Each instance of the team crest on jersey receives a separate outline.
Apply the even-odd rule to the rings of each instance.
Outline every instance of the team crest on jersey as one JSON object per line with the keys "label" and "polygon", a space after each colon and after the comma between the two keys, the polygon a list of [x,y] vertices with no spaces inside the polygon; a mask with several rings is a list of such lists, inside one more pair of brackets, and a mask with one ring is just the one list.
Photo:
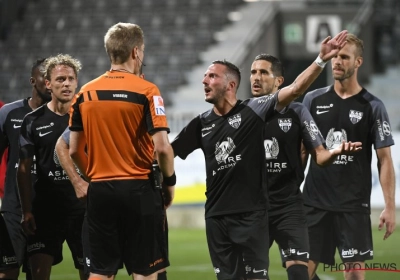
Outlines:
{"label": "team crest on jersey", "polygon": [[276,159],[279,153],[279,146],[278,142],[276,138],[272,137],[272,140],[268,139],[265,139],[264,141],[265,155],[267,160],[274,159]]}
{"label": "team crest on jersey", "polygon": [[216,148],[215,152],[215,156],[218,163],[219,164],[225,161],[233,151],[236,147],[232,139],[233,138],[228,137],[226,141],[221,142],[217,142],[215,148]]}
{"label": "team crest on jersey", "polygon": [[349,113],[349,117],[350,121],[354,124],[358,123],[362,118],[363,116],[363,112],[361,112],[354,110],[350,110]]}
{"label": "team crest on jersey", "polygon": [[290,118],[286,118],[284,119],[278,119],[278,122],[279,126],[285,133],[289,131],[292,125],[292,119]]}
{"label": "team crest on jersey", "polygon": [[347,142],[347,134],[345,130],[343,129],[340,131],[335,131],[334,128],[331,128],[328,133],[326,137],[326,145],[328,149],[329,150],[334,149],[341,145],[341,144],[343,141]]}
{"label": "team crest on jersey", "polygon": [[239,113],[240,114],[236,114],[228,118],[228,122],[233,128],[238,129],[241,123],[241,114]]}

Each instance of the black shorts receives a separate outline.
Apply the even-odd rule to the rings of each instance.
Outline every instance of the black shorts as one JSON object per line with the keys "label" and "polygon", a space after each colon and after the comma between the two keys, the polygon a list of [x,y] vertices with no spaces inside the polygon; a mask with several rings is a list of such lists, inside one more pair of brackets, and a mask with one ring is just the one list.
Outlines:
{"label": "black shorts", "polygon": [[90,250],[91,254],[90,265],[90,272],[105,275],[116,275],[122,260],[129,275],[133,273],[147,276],[169,265],[165,235],[164,231],[165,213],[161,191],[153,188],[149,180],[117,180],[111,181],[91,182],[88,192],[88,205],[87,214]]}
{"label": "black shorts", "polygon": [[350,262],[362,262],[373,259],[373,246],[370,216],[368,213],[353,212],[332,212],[308,206],[306,206],[306,216],[309,230],[310,250],[310,260],[331,265],[335,264],[334,254],[337,248],[343,263]]}
{"label": "black shorts", "polygon": [[206,219],[206,232],[209,251],[214,270],[218,279],[236,279],[247,278],[268,279],[269,258],[268,223],[268,214],[266,210],[212,217]]}
{"label": "black shorts", "polygon": [[1,271],[18,268],[20,265],[18,264],[17,257],[14,250],[10,236],[8,231],[2,214],[0,214],[0,271]]}
{"label": "black shorts", "polygon": [[8,212],[2,212],[2,219],[4,219],[5,227],[7,230],[1,232],[0,242],[2,243],[3,238],[10,240],[8,244],[12,244],[13,252],[9,251],[7,254],[9,257],[11,252],[13,255],[15,252],[15,257],[18,264],[20,266],[22,265],[25,259],[26,245],[26,238],[21,225],[21,216],[14,213]]}
{"label": "black shorts", "polygon": [[278,244],[283,267],[286,267],[286,261],[295,260],[306,262],[308,262],[309,256],[309,242],[307,224],[303,205],[301,201],[296,201],[287,207],[286,211],[275,215],[270,213],[269,220],[269,237],[270,245],[271,247],[274,241]]}
{"label": "black shorts", "polygon": [[76,216],[68,216],[61,219],[51,220],[46,216],[38,214],[34,215],[36,226],[35,234],[28,236],[27,247],[28,257],[35,255],[33,254],[41,253],[50,255],[54,258],[53,265],[60,263],[63,259],[62,250],[64,241],[66,241],[70,249],[74,264],[76,269],[83,269],[84,262],[82,240],[82,227],[84,215],[83,214]]}

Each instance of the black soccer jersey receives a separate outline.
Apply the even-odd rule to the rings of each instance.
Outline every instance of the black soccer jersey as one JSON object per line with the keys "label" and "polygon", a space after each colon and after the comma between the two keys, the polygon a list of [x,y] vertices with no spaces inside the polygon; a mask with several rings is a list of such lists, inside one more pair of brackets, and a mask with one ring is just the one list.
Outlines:
{"label": "black soccer jersey", "polygon": [[[8,158],[5,185],[5,191],[3,201],[2,199],[1,211],[10,212],[21,215],[21,208],[17,189],[16,172],[18,165],[19,135],[21,126],[24,116],[32,110],[28,103],[29,98],[20,100],[4,105],[0,110],[0,151],[3,152],[8,146]],[[35,164],[32,165],[32,181],[35,181]]]}
{"label": "black soccer jersey", "polygon": [[268,208],[266,182],[266,170],[263,141],[263,133],[264,121],[272,115],[277,101],[277,94],[274,95],[240,101],[224,116],[217,116],[212,109],[193,119],[178,135],[172,143],[175,154],[184,160],[192,152],[198,148],[202,149],[205,157],[207,179],[206,184],[207,188],[206,192],[205,217],[247,212]]}
{"label": "black soccer jersey", "polygon": [[304,190],[304,198],[305,204],[319,208],[334,211],[353,211],[370,212],[370,198],[372,185],[371,174],[372,144],[377,149],[390,146],[394,144],[387,112],[382,102],[376,97],[364,89],[358,94],[345,99],[340,98],[334,91],[333,86],[324,88],[315,90],[306,95],[303,102],[309,110],[326,141],[326,149],[332,149],[338,146],[343,141],[362,141],[362,151],[349,155],[341,155],[329,166],[321,168],[311,161],[310,168],[306,178]]}
{"label": "black soccer jersey", "polygon": [[324,143],[324,139],[306,107],[300,103],[292,103],[282,111],[274,115],[265,125],[264,142],[267,170],[268,174],[267,179],[268,182],[269,196],[271,206],[270,213],[278,214],[281,211],[285,211],[285,205],[292,203],[293,201],[301,199],[301,192],[299,187],[304,179],[304,173],[301,158],[301,143],[303,142],[308,151]]}
{"label": "black soccer jersey", "polygon": [[69,118],[68,114],[61,116],[50,110],[46,104],[34,111],[26,115],[22,124],[20,138],[20,159],[36,156],[37,168],[37,180],[34,185],[36,195],[33,201],[32,209],[32,213],[52,211],[54,213],[70,214],[76,211],[79,213],[84,209],[84,203],[78,200],[72,186],[66,173],[62,168],[55,150],[55,146],[58,139],[68,125]]}

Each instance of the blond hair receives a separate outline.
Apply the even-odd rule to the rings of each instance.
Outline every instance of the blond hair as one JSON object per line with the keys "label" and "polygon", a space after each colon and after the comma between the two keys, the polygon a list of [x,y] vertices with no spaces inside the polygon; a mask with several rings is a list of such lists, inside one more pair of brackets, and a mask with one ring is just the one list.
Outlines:
{"label": "blond hair", "polygon": [[132,52],[133,48],[142,46],[144,42],[144,35],[142,29],[138,25],[130,23],[122,23],[120,22],[110,27],[105,35],[104,39],[104,43],[106,51],[110,59],[111,63],[116,64],[121,64],[127,61]]}
{"label": "blond hair", "polygon": [[361,57],[363,56],[364,46],[363,41],[355,35],[350,33],[348,33],[346,39],[347,43],[352,44],[356,46],[356,57]]}
{"label": "blond hair", "polygon": [[44,76],[47,80],[51,80],[51,72],[55,67],[59,65],[63,65],[71,67],[74,71],[75,75],[77,76],[82,67],[82,65],[80,61],[67,54],[58,54],[58,55],[47,58],[44,62]]}

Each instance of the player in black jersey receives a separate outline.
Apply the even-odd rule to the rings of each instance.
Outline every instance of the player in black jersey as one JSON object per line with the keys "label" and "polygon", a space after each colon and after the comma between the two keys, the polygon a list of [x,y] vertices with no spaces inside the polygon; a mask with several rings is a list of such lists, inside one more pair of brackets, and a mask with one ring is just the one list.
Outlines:
{"label": "player in black jersey", "polygon": [[340,156],[329,167],[321,168],[311,161],[303,192],[309,230],[310,249],[309,273],[311,278],[316,270],[319,263],[334,264],[335,249],[338,248],[342,260],[350,271],[345,271],[345,279],[364,279],[366,271],[350,269],[363,267],[365,260],[373,259],[373,252],[370,213],[372,145],[376,151],[380,182],[382,187],[385,203],[385,207],[380,217],[379,229],[386,225],[385,240],[395,229],[395,176],[390,147],[394,142],[391,132],[389,120],[384,104],[376,97],[370,93],[358,83],[357,72],[363,61],[363,42],[354,35],[348,34],[346,39],[347,43],[331,61],[334,81],[333,85],[310,92],[305,97],[303,103],[309,110],[326,141],[326,147],[330,150],[335,148],[343,141],[361,140],[363,147],[362,152],[349,156]]}
{"label": "player in black jersey", "polygon": [[[51,101],[26,115],[22,123],[19,143],[20,143],[19,165],[17,173],[17,179],[23,215],[22,224],[24,231],[28,236],[27,250],[32,273],[34,279],[49,279],[52,266],[62,261],[62,243],[67,240],[76,267],[79,271],[81,279],[84,279],[83,272],[83,259],[81,235],[83,217],[85,210],[84,202],[78,200],[67,175],[60,165],[55,149],[56,141],[68,125],[69,116],[68,112],[77,86],[77,74],[81,67],[80,62],[68,55],[60,54],[45,60],[45,78],[46,86],[51,92]],[[36,157],[37,167],[37,179],[34,185],[35,197],[31,198],[31,186],[30,167],[34,156]]]}
{"label": "player in black jersey", "polygon": [[[333,161],[338,154],[359,150],[356,147],[362,143],[345,143],[330,152],[323,147],[324,140],[306,107],[300,103],[293,102],[269,119],[265,125],[264,136],[264,142],[267,172],[267,181],[270,205],[269,214],[269,241],[271,246],[274,240],[278,243],[283,265],[287,270],[289,280],[309,280],[307,268],[309,249],[308,233],[303,206],[303,201],[300,187],[304,178],[304,174],[301,153],[302,142],[308,151],[310,151],[315,161],[320,165],[326,165]],[[261,54],[255,57],[251,67],[250,83],[253,96],[258,97],[272,94],[278,91],[284,80],[284,69],[278,58],[268,54]]]}
{"label": "player in black jersey", "polygon": [[[172,144],[176,156],[185,159],[190,153],[199,148],[203,151],[206,163],[207,184],[205,210],[207,242],[214,269],[218,279],[268,279],[269,252],[268,231],[268,201],[266,183],[266,171],[265,158],[259,155],[265,152],[263,141],[263,130],[264,122],[271,118],[276,109],[279,111],[304,92],[308,87],[323,70],[315,62],[298,76],[294,83],[273,95],[241,101],[236,99],[236,92],[240,82],[240,70],[234,65],[226,61],[214,61],[206,71],[203,80],[206,101],[214,105],[212,109],[208,110],[192,120],[178,135]],[[343,45],[347,31],[342,31],[333,39],[327,38],[322,43],[319,58],[327,61],[336,54]]]}
{"label": "player in black jersey", "polygon": [[[26,248],[26,239],[20,224],[22,215],[20,203],[17,190],[16,177],[16,172],[18,164],[19,138],[20,129],[22,121],[25,115],[51,99],[51,93],[46,89],[45,80],[42,72],[44,59],[39,59],[32,65],[30,82],[32,89],[31,97],[23,99],[7,104],[0,109],[0,160],[7,147],[8,149],[8,156],[5,186],[5,194],[2,202],[1,211],[2,215],[0,218],[4,220],[4,231],[0,235],[0,248],[5,244],[11,241],[12,246],[7,250],[0,249],[0,279],[17,279],[19,274],[19,269],[24,259]],[[31,168],[32,176],[35,177],[35,169]]]}

